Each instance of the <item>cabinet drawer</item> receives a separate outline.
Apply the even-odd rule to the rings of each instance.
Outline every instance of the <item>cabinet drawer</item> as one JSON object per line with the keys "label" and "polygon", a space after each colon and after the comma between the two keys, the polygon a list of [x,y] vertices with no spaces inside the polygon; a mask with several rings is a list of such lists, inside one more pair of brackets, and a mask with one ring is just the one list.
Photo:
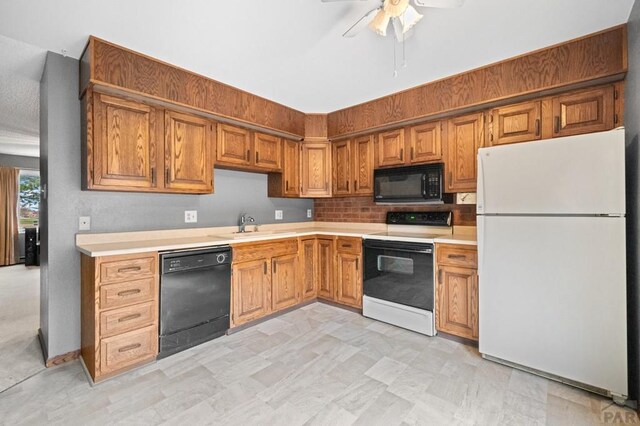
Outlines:
{"label": "cabinet drawer", "polygon": [[158,340],[157,327],[154,325],[143,328],[100,340],[100,368],[101,374],[109,373],[151,358],[155,357],[157,353],[157,342]]}
{"label": "cabinet drawer", "polygon": [[360,254],[362,251],[362,243],[360,238],[338,237],[336,241],[336,247],[338,252],[347,253]]}
{"label": "cabinet drawer", "polygon": [[112,310],[101,312],[100,317],[100,332],[102,337],[104,337],[136,329],[145,326],[153,324],[156,316],[155,303],[151,301],[143,303]]}
{"label": "cabinet drawer", "polygon": [[103,260],[100,264],[100,277],[101,283],[129,280],[142,277],[155,275],[156,271],[156,267],[155,256],[147,256],[142,257],[114,260]]}
{"label": "cabinet drawer", "polygon": [[473,269],[477,268],[477,251],[475,247],[466,248],[465,246],[455,245],[445,245],[439,244],[436,246],[437,258],[437,264],[443,264],[473,268]]}
{"label": "cabinet drawer", "polygon": [[99,291],[100,309],[107,309],[129,305],[153,299],[155,295],[155,277],[119,283],[104,285],[100,286]]}
{"label": "cabinet drawer", "polygon": [[297,253],[298,249],[298,244],[297,239],[293,238],[274,242],[259,243],[255,242],[249,242],[232,245],[233,251],[233,262],[235,263],[269,258],[289,254]]}

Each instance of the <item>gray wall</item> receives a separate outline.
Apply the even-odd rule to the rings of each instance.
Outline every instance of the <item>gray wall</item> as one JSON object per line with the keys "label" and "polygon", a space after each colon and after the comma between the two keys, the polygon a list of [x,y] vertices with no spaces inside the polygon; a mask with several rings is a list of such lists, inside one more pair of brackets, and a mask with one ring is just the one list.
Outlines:
{"label": "gray wall", "polygon": [[628,294],[629,340],[629,351],[630,399],[637,400],[640,394],[640,361],[639,356],[640,328],[638,312],[640,305],[640,250],[638,246],[638,240],[640,236],[640,188],[639,183],[640,173],[640,151],[639,147],[640,121],[640,1],[636,1],[633,7],[628,24],[628,36],[629,70],[626,78],[625,95],[625,122],[627,147],[626,151],[627,159],[626,169],[627,179],[627,228]]}
{"label": "gray wall", "polygon": [[39,170],[40,166],[40,162],[38,157],[33,157],[21,156],[5,154],[0,153],[0,166],[13,167],[23,169]]}
{"label": "gray wall", "polygon": [[81,191],[81,154],[80,103],[77,98],[78,64],[76,60],[49,52],[41,86],[41,180],[47,187],[48,193],[42,207],[46,212],[42,221],[42,258],[41,327],[50,358],[80,348],[80,276],[79,255],[75,248],[74,238],[78,230],[78,216],[91,216],[92,232],[110,232],[195,227],[184,223],[184,210],[198,210],[198,227],[236,225],[239,213],[244,212],[251,214],[258,223],[274,223],[274,209],[282,209],[287,222],[306,221],[306,209],[313,208],[312,200],[298,200],[267,198],[267,175],[221,170],[215,170],[215,195],[178,195]]}

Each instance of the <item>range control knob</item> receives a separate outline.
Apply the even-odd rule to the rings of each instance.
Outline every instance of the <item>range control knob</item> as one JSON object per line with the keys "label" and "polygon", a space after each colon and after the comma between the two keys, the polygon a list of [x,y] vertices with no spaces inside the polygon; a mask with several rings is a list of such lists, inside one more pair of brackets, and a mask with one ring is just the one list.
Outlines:
{"label": "range control knob", "polygon": [[216,258],[217,262],[219,263],[223,263],[226,259],[227,258],[226,254],[218,254]]}

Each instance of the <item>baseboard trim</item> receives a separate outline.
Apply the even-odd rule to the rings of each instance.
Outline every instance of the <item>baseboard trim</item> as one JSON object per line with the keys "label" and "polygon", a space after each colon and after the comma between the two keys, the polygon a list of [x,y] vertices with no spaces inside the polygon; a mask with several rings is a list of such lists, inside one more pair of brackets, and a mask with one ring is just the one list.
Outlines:
{"label": "baseboard trim", "polygon": [[362,309],[338,303],[334,301],[318,297],[317,302],[343,309],[356,313],[358,313],[362,315]]}
{"label": "baseboard trim", "polygon": [[74,360],[80,357],[81,350],[80,349],[72,351],[50,358],[48,356],[48,352],[47,347],[45,343],[44,337],[41,329],[38,329],[38,339],[40,343],[44,361],[45,367],[49,368],[58,365]]}
{"label": "baseboard trim", "polygon": [[478,348],[478,341],[454,335],[440,331],[437,331],[436,337],[440,337],[449,340],[464,344],[473,347]]}

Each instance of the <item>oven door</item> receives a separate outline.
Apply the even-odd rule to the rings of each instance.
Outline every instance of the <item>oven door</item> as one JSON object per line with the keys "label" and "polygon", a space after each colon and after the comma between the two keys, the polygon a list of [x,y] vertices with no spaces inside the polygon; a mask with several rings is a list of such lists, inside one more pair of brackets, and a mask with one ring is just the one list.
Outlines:
{"label": "oven door", "polygon": [[388,241],[365,239],[364,244],[364,272],[363,285],[364,295],[373,298],[429,311],[434,311],[434,269],[433,244],[428,244]]}

